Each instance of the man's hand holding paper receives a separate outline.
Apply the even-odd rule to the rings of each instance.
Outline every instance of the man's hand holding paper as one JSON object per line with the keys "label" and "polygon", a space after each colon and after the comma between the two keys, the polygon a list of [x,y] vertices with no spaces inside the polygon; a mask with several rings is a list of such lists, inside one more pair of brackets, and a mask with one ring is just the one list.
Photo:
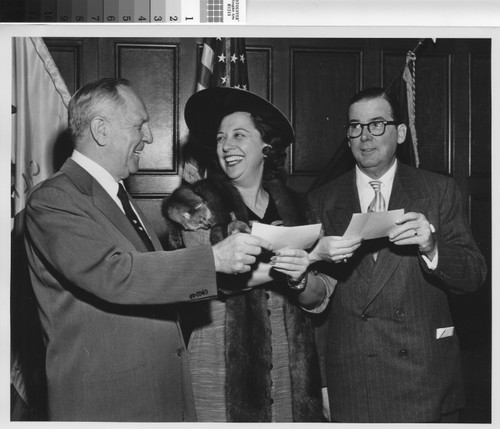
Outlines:
{"label": "man's hand holding paper", "polygon": [[404,213],[403,209],[389,211],[366,213],[353,213],[350,224],[344,234],[344,238],[360,237],[364,239],[373,239],[388,236],[391,230],[396,226],[396,222]]}
{"label": "man's hand holding paper", "polygon": [[351,221],[346,231],[342,237],[338,236],[326,236],[322,238],[311,252],[309,256],[312,263],[321,260],[328,260],[335,263],[345,262],[352,257],[357,248],[360,246],[363,240],[378,238],[388,236],[393,229],[397,226],[396,222],[404,213],[403,209],[384,212],[360,213],[353,214]]}
{"label": "man's hand holding paper", "polygon": [[299,249],[309,249],[319,238],[321,230],[321,224],[306,225],[290,227],[282,226],[277,226],[254,222],[252,226],[251,234],[263,238],[272,244],[274,250],[280,250],[284,248]]}
{"label": "man's hand holding paper", "polygon": [[251,234],[263,238],[271,243],[276,255],[271,258],[271,266],[276,270],[286,275],[294,280],[298,279],[307,269],[310,263],[307,252],[304,250],[310,248],[319,238],[321,231],[321,224],[307,225],[290,227],[282,226],[277,226],[254,222],[252,226]]}

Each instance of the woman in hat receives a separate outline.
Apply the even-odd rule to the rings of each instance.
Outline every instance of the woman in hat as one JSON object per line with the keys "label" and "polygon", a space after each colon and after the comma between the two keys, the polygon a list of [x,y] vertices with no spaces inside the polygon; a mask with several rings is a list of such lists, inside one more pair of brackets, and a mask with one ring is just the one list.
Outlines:
{"label": "woman in hat", "polygon": [[[323,421],[320,372],[311,317],[303,308],[315,309],[325,305],[334,287],[334,279],[308,271],[309,260],[305,250],[288,249],[266,259],[264,254],[251,273],[234,276],[222,275],[219,279],[228,293],[215,300],[187,306],[183,320],[190,320],[193,329],[189,342],[190,364],[198,421],[265,422],[314,422]],[[234,230],[247,231],[251,221],[279,225],[296,225],[306,223],[292,194],[278,179],[278,169],[286,148],[292,141],[294,132],[288,120],[275,106],[253,93],[233,88],[211,88],[196,93],[187,101],[185,119],[190,131],[190,138],[202,143],[197,148],[197,158],[207,164],[208,178],[191,186],[183,185],[179,193],[192,192],[201,198],[197,207],[206,203],[210,213],[202,216],[211,226],[211,230],[182,231],[182,241],[185,246],[215,243]],[[175,203],[175,198],[165,201],[163,213],[175,221]],[[184,218],[194,216],[192,209]],[[244,292],[232,293],[243,288]]]}

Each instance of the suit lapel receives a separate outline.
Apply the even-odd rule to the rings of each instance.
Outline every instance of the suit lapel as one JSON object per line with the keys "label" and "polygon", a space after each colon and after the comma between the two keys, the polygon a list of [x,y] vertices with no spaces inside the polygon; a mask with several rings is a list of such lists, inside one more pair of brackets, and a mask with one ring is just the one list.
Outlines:
{"label": "suit lapel", "polygon": [[[412,168],[398,162],[398,165],[395,176],[388,209],[393,210],[403,208],[406,212],[416,212],[421,213],[425,212],[430,200],[429,196],[421,193],[417,179],[413,173]],[[379,251],[377,262],[374,266],[371,279],[372,285],[365,308],[369,306],[387,283],[401,261],[403,254],[407,254],[408,248],[390,244]],[[416,247],[414,250],[416,255],[417,250]]]}
{"label": "suit lapel", "polygon": [[[361,207],[359,201],[359,196],[357,188],[355,170],[350,171],[352,172],[346,174],[335,186],[335,192],[336,198],[332,208],[326,210],[326,228],[329,232],[329,235],[335,235],[342,236],[345,232],[351,220],[353,213],[361,213]],[[349,263],[356,265],[359,274],[365,279],[368,284],[372,283],[374,264],[370,253],[366,245],[359,248]]]}
{"label": "suit lapel", "polygon": [[[328,231],[332,231],[331,235],[337,235],[342,236],[345,232],[350,222],[353,213],[359,213],[360,211],[359,197],[355,181],[355,175],[354,170],[342,178],[335,187],[336,197],[332,208],[326,210],[325,226]],[[328,194],[324,197],[328,198]]]}
{"label": "suit lapel", "polygon": [[[94,206],[104,214],[108,219],[134,246],[138,250],[143,251],[147,251],[146,247],[128,219],[115,202],[96,180],[84,169],[71,159],[68,159],[61,169],[72,181],[79,190],[92,198]],[[161,245],[156,235],[152,232],[151,225],[146,225],[144,225],[152,236],[153,244],[156,250],[161,249]],[[133,206],[138,212],[142,220],[146,222],[145,217],[136,206],[132,199]]]}

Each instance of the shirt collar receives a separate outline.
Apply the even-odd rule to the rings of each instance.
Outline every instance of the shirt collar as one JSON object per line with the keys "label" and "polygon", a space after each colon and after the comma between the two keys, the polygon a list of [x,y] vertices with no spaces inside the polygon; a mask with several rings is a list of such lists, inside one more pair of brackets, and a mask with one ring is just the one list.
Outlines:
{"label": "shirt collar", "polygon": [[[356,184],[360,203],[363,213],[370,203],[373,198],[374,192],[369,182],[375,180],[366,175],[356,164]],[[394,179],[397,167],[397,159],[385,174],[382,177],[378,179],[381,183],[380,189],[388,207],[392,190]]]}
{"label": "shirt collar", "polygon": [[[382,187],[392,188],[392,186],[394,179],[397,166],[397,159],[385,174],[378,179],[382,184]],[[360,185],[364,187],[370,187],[369,182],[374,180],[361,170],[357,164],[356,166],[356,179],[358,186]]]}
{"label": "shirt collar", "polygon": [[114,178],[107,170],[97,163],[91,159],[75,149],[71,156],[72,159],[89,173],[104,189],[113,199],[115,199],[118,191],[118,182]]}

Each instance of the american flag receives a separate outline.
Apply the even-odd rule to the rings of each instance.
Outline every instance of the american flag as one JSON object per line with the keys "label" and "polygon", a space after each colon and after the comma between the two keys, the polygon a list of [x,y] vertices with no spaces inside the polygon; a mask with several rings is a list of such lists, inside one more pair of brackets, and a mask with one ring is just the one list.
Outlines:
{"label": "american flag", "polygon": [[[244,38],[205,38],[203,44],[203,49],[199,69],[196,92],[211,87],[234,87],[246,90],[249,90],[247,63]],[[196,152],[193,142],[189,141],[186,144],[184,165],[182,179],[190,183],[194,183],[204,177],[205,169],[200,160],[196,160],[190,155]]]}
{"label": "american flag", "polygon": [[197,86],[197,91],[210,87],[222,86],[229,87],[235,87],[248,90],[248,77],[245,47],[245,39],[241,38],[209,38],[204,40],[203,48]]}

